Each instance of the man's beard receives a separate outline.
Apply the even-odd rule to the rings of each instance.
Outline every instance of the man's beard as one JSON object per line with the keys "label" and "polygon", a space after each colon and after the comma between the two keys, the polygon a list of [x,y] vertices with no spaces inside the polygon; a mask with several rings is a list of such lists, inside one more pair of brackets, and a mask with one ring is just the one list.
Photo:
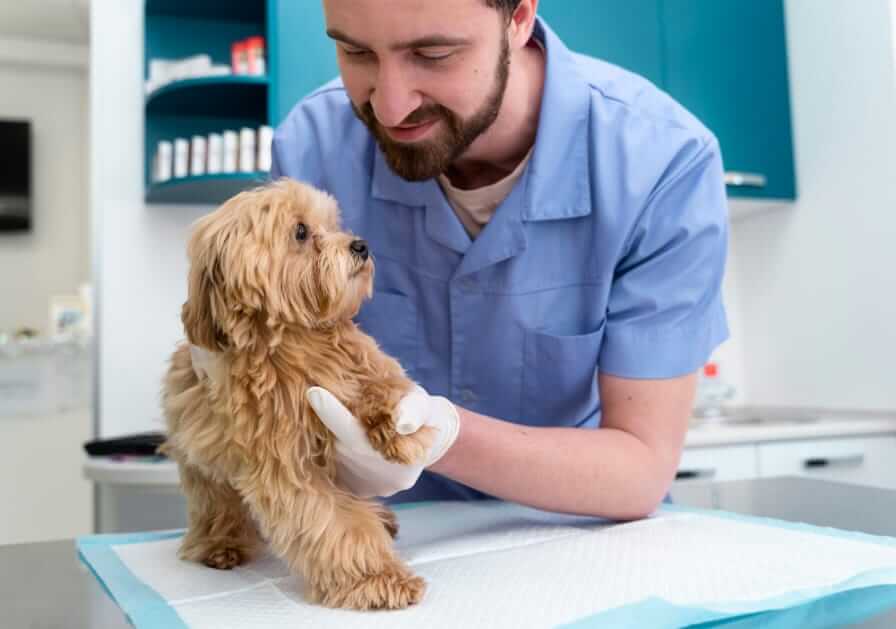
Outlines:
{"label": "man's beard", "polygon": [[466,151],[473,142],[495,122],[501,107],[509,78],[509,66],[510,56],[509,43],[505,34],[496,70],[494,87],[483,106],[467,120],[462,119],[452,111],[439,104],[425,105],[410,113],[401,124],[412,124],[440,120],[444,129],[438,137],[413,143],[395,142],[377,121],[370,100],[359,108],[352,103],[355,113],[372,133],[392,170],[401,177],[410,181],[420,181],[433,178],[446,171],[453,162]]}

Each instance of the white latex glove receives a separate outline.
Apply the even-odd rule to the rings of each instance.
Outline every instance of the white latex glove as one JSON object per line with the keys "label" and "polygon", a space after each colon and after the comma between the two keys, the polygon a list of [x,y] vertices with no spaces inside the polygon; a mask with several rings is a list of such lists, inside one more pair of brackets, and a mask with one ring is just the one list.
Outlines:
{"label": "white latex glove", "polygon": [[206,349],[190,343],[189,348],[192,366],[197,376],[200,380],[207,378],[215,385],[219,385],[223,380],[224,375],[221,370],[221,364],[218,358],[218,353]]}
{"label": "white latex glove", "polygon": [[327,390],[320,387],[312,387],[307,390],[306,396],[313,409],[336,438],[338,477],[341,485],[361,497],[388,496],[412,487],[417,481],[423,470],[440,459],[457,438],[459,427],[459,416],[453,404],[444,397],[429,395],[422,387],[418,386],[403,397],[398,406],[397,432],[403,435],[412,434],[425,425],[437,429],[433,444],[422,462],[406,465],[388,461],[370,445],[365,431],[360,421],[351,414],[346,407]]}

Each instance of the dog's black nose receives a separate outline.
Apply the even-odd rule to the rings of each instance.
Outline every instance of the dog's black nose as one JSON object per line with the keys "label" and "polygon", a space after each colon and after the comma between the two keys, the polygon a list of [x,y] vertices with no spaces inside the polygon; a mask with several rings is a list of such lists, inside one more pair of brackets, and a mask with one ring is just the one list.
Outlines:
{"label": "dog's black nose", "polygon": [[364,260],[367,260],[369,253],[368,247],[366,241],[361,239],[353,241],[350,246],[351,251],[354,255],[359,257]]}

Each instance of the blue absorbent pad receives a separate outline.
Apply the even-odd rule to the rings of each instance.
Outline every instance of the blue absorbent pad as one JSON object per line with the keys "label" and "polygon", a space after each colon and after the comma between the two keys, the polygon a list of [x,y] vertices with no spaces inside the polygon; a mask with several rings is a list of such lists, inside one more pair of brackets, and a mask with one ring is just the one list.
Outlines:
{"label": "blue absorbent pad", "polygon": [[395,549],[408,565],[429,583],[423,602],[401,611],[367,612],[328,609],[305,602],[301,576],[290,575],[283,562],[269,553],[227,572],[176,559],[182,531],[82,537],[78,541],[79,554],[137,629],[250,627],[255,629],[280,627],[426,629],[466,627],[675,628],[697,625],[745,628],[830,627],[856,622],[896,606],[896,539],[716,511],[666,505],[648,519],[626,523],[552,514],[508,503],[489,501],[422,503],[397,507],[400,530]]}

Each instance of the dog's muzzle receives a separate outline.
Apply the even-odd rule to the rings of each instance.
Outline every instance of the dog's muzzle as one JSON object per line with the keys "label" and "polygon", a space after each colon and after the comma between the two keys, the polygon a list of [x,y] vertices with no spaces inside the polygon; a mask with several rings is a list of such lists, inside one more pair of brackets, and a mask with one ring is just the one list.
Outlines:
{"label": "dog's muzzle", "polygon": [[350,249],[353,255],[359,258],[364,261],[368,260],[369,254],[369,250],[366,241],[362,239],[352,241],[350,245]]}

